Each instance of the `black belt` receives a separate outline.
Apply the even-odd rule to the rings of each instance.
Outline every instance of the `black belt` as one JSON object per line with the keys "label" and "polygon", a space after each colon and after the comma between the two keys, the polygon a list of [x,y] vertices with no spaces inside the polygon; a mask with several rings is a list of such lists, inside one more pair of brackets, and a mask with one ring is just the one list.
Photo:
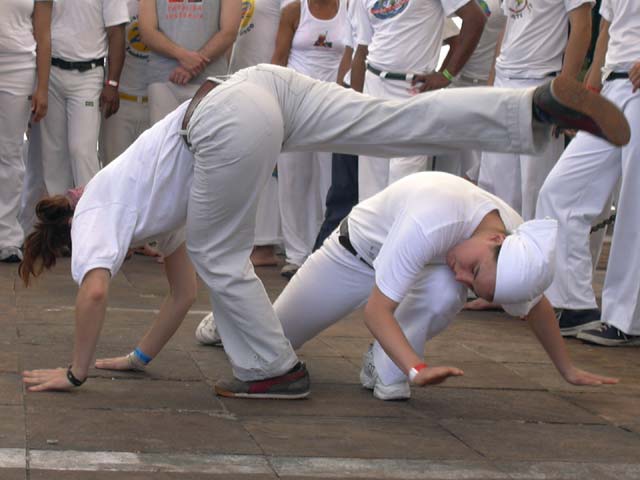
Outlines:
{"label": "black belt", "polygon": [[391,80],[412,81],[414,75],[413,73],[409,73],[389,72],[380,70],[367,63],[366,67],[368,71],[382,78]]}
{"label": "black belt", "polygon": [[[198,89],[190,102],[184,115],[181,127],[183,132],[186,132],[189,122],[195,110],[204,97],[212,90],[220,84],[208,79]],[[183,138],[189,147],[191,146],[187,139],[186,133],[182,133]]]}
{"label": "black belt", "polygon": [[628,79],[629,77],[629,73],[627,72],[611,72],[604,81],[611,81],[619,79]]}
{"label": "black belt", "polygon": [[104,67],[104,58],[94,59],[86,61],[69,62],[59,58],[51,57],[51,63],[52,65],[65,70],[77,70],[83,72],[99,67]]}
{"label": "black belt", "polygon": [[348,216],[340,223],[339,230],[339,235],[338,240],[341,245],[349,252],[370,268],[373,269],[373,267],[361,256],[358,253],[353,246],[350,241],[348,227]]}

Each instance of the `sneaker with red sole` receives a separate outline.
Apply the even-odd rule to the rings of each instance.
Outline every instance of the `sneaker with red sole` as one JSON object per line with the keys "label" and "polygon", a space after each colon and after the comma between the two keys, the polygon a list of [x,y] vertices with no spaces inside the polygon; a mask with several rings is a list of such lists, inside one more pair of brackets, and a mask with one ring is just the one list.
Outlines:
{"label": "sneaker with red sole", "polygon": [[572,130],[583,130],[602,138],[617,146],[627,145],[630,139],[630,127],[624,115],[617,106],[598,93],[588,90],[579,82],[565,75],[561,75],[550,82],[536,88],[533,99],[534,115],[541,121],[555,125],[561,129]]}
{"label": "sneaker with red sole", "polygon": [[265,379],[253,381],[242,381],[235,378],[227,380],[221,380],[216,383],[214,388],[217,395],[225,397],[238,398],[275,399],[302,399],[306,397],[310,394],[310,377],[304,362],[298,362],[291,370],[282,375]]}

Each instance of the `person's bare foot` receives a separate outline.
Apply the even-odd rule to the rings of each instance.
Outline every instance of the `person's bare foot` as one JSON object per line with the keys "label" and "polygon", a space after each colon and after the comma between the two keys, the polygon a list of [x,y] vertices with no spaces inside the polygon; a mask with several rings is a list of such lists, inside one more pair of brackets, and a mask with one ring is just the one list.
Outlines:
{"label": "person's bare foot", "polygon": [[477,298],[471,301],[466,302],[463,308],[465,310],[477,311],[490,310],[502,310],[501,305],[490,302],[482,298]]}
{"label": "person's bare foot", "polygon": [[275,247],[272,245],[264,245],[260,246],[254,246],[253,250],[250,257],[251,262],[255,266],[274,266],[278,264],[278,259],[275,254]]}

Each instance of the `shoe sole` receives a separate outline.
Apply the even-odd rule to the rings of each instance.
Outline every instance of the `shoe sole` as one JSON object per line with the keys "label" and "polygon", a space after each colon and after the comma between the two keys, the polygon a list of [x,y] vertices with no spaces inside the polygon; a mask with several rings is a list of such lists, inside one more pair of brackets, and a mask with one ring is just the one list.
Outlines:
{"label": "shoe sole", "polygon": [[582,332],[577,335],[578,339],[588,343],[602,346],[613,347],[636,346],[640,346],[640,339],[626,340],[628,341],[620,340],[620,341],[608,339]]}
{"label": "shoe sole", "polygon": [[552,80],[551,91],[554,98],[565,106],[588,116],[597,124],[606,140],[617,146],[622,146],[628,144],[630,139],[630,127],[624,115],[614,104],[601,95],[586,89],[578,82],[567,76],[562,75]]}
{"label": "shoe sole", "polygon": [[304,399],[310,395],[310,391],[303,392],[298,394],[293,394],[283,393],[279,394],[275,393],[251,394],[247,393],[239,393],[226,390],[214,385],[214,390],[216,395],[228,398],[258,399],[290,400]]}
{"label": "shoe sole", "polygon": [[561,335],[564,337],[574,337],[584,330],[586,330],[598,327],[601,323],[600,319],[575,327],[560,329]]}

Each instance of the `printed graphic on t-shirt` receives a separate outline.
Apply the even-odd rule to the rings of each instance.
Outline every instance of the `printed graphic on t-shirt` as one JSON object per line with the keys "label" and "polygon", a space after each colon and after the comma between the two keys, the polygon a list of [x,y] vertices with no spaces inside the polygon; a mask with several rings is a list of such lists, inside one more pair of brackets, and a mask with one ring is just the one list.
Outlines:
{"label": "printed graphic on t-shirt", "polygon": [[326,33],[319,34],[317,39],[314,43],[313,46],[317,47],[332,48],[333,44],[333,42],[327,40],[327,36],[328,32],[324,32]]}
{"label": "printed graphic on t-shirt", "polygon": [[204,19],[204,8],[203,4],[204,0],[168,0],[167,11],[165,15],[165,19],[170,20],[187,19],[200,20]]}
{"label": "printed graphic on t-shirt", "polygon": [[532,10],[533,8],[532,0],[512,0],[513,3],[510,4],[508,8],[510,13],[511,18],[516,19],[522,18],[524,14]]}
{"label": "printed graphic on t-shirt", "polygon": [[127,53],[137,58],[148,59],[149,55],[149,49],[142,41],[139,28],[138,16],[131,17],[131,20],[127,27],[126,36],[126,49]]}
{"label": "printed graphic on t-shirt", "polygon": [[489,17],[491,16],[491,11],[489,6],[486,2],[485,0],[477,0],[478,5],[479,5],[486,16]]}
{"label": "printed graphic on t-shirt", "polygon": [[241,20],[239,32],[239,35],[243,35],[251,31],[256,25],[252,22],[255,11],[255,0],[243,0],[241,6]]}
{"label": "printed graphic on t-shirt", "polygon": [[370,13],[375,17],[383,20],[392,18],[401,13],[405,10],[408,5],[410,0],[377,0],[371,8]]}

